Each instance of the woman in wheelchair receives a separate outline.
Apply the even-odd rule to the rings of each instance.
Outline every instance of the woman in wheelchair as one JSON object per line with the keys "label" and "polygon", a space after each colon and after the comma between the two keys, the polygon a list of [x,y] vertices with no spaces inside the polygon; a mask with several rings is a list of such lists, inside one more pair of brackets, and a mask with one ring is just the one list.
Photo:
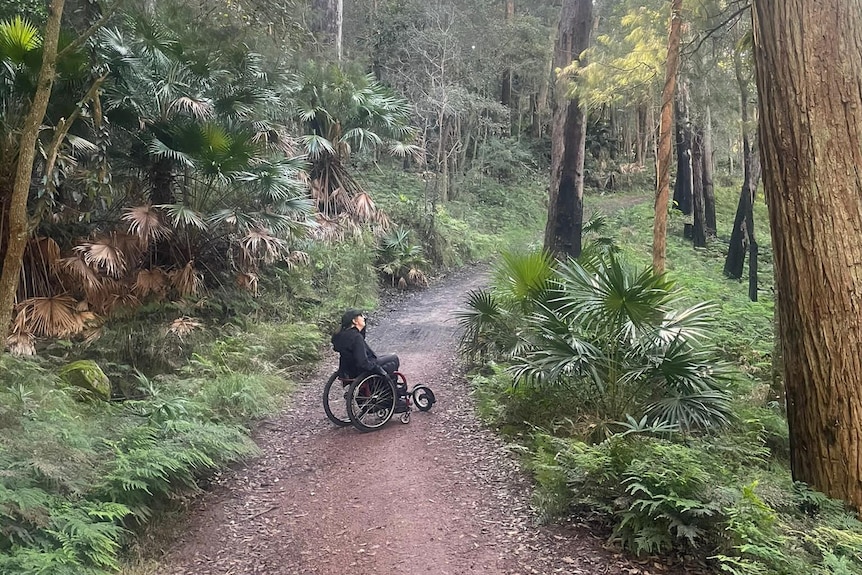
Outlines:
{"label": "woman in wheelchair", "polygon": [[393,374],[397,371],[400,365],[400,361],[397,355],[393,354],[377,356],[366,342],[366,324],[364,315],[360,310],[348,309],[342,316],[340,330],[332,336],[331,341],[334,350],[339,353],[339,373],[341,377],[352,379],[366,373],[375,373],[381,375],[394,384],[397,392],[395,412],[400,413],[408,410],[407,393],[406,386],[396,380]]}

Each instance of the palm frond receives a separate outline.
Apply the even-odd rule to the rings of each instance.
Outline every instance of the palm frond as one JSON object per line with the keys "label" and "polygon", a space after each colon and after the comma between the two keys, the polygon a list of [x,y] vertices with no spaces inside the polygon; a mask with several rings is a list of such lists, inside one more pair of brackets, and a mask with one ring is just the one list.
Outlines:
{"label": "palm frond", "polygon": [[148,150],[149,154],[157,158],[166,158],[193,169],[194,163],[191,157],[187,154],[178,150],[173,149],[169,146],[157,138],[153,138],[150,142]]}
{"label": "palm frond", "polygon": [[206,229],[206,223],[202,215],[184,204],[164,204],[154,206],[166,211],[172,224],[176,227],[193,227],[202,230]]}
{"label": "palm frond", "polygon": [[138,272],[135,282],[132,287],[132,292],[138,297],[142,299],[152,294],[160,298],[165,295],[169,287],[170,277],[160,268],[156,267],[151,269],[143,269]]}
{"label": "palm frond", "polygon": [[335,156],[335,148],[330,140],[322,136],[311,134],[300,137],[300,141],[304,148],[308,157],[314,161],[318,160],[325,156]]}
{"label": "palm frond", "polygon": [[158,210],[152,205],[146,204],[144,205],[126,208],[121,220],[128,222],[130,233],[147,242],[152,241],[158,241],[167,237],[170,235],[170,230],[162,224]]}
{"label": "palm frond", "polygon": [[37,336],[50,337],[65,337],[82,331],[86,323],[95,317],[91,312],[79,309],[77,300],[67,295],[58,295],[60,296],[32,298],[22,301],[17,307],[16,326],[21,326],[20,333],[31,333]]}
{"label": "palm frond", "polygon": [[83,259],[87,264],[113,277],[121,277],[125,272],[127,264],[126,257],[118,244],[116,235],[103,236],[91,242],[85,242],[78,245],[73,248]]}
{"label": "palm frond", "polygon": [[203,285],[203,280],[200,274],[196,269],[193,261],[189,261],[185,266],[169,273],[169,276],[173,287],[181,297],[192,295],[197,295],[202,291]]}
{"label": "palm frond", "polygon": [[0,57],[7,59],[19,64],[24,62],[28,54],[41,46],[42,40],[38,29],[31,23],[19,15],[12,19],[0,22]]}

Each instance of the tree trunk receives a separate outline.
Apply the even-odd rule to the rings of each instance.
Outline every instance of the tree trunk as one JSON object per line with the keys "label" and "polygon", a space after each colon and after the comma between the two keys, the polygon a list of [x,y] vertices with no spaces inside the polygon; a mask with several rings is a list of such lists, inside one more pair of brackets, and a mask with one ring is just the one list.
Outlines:
{"label": "tree trunk", "polygon": [[745,228],[747,224],[747,215],[751,211],[753,198],[752,189],[756,188],[752,175],[752,155],[748,135],[743,137],[743,156],[744,178],[730,239],[724,267],[724,274],[730,278],[739,280],[742,276],[746,252],[746,240],[748,234]]}
{"label": "tree trunk", "polygon": [[682,19],[681,14],[682,0],[672,0],[666,66],[665,82],[662,94],[662,102],[657,159],[657,190],[655,198],[655,217],[653,235],[653,268],[656,273],[663,273],[665,269],[667,222],[667,212],[670,182],[670,164],[672,160],[671,136],[672,109],[674,97],[676,77],[679,66],[679,49]]}
{"label": "tree trunk", "polygon": [[705,216],[706,236],[715,239],[717,232],[715,197],[713,177],[714,169],[711,108],[707,104],[706,111],[706,125],[703,137],[702,177],[705,208]]}
{"label": "tree trunk", "polygon": [[648,123],[647,110],[647,106],[641,103],[637,108],[637,141],[635,151],[635,161],[639,166],[643,166],[645,162],[646,150],[648,142],[648,135],[652,128]]}
{"label": "tree trunk", "polygon": [[[576,257],[580,255],[583,217],[583,176],[586,130],[586,119],[577,97],[566,99],[566,78],[558,78],[555,87],[554,110],[552,126],[552,150],[548,216],[544,242],[544,248],[554,255]],[[562,9],[559,26],[559,32],[555,47],[555,67],[562,68],[568,66],[589,46],[592,23],[592,0],[566,0]]]}
{"label": "tree trunk", "polygon": [[862,347],[862,199],[862,90],[862,13],[857,2],[842,0],[755,0],[753,5],[756,72],[760,112],[759,142],[770,218],[780,319],[793,478],[862,509]]}
{"label": "tree trunk", "polygon": [[313,16],[311,26],[312,31],[326,44],[334,47],[337,59],[340,61],[342,57],[343,0],[313,0],[312,4]]}
{"label": "tree trunk", "polygon": [[8,230],[7,242],[0,279],[0,334],[4,343],[9,332],[24,250],[30,234],[27,205],[39,131],[46,112],[54,81],[59,33],[64,5],[64,0],[53,0],[48,8],[48,15],[43,42],[43,57],[35,92],[22,128],[18,148],[19,152],[13,188],[9,205]]}
{"label": "tree trunk", "polygon": [[[508,68],[503,71],[501,94],[501,104],[505,106],[510,106],[512,99],[512,70]],[[514,19],[514,12],[515,8],[514,4],[514,0],[505,0],[505,22],[510,25]]]}
{"label": "tree trunk", "polygon": [[693,236],[693,245],[696,247],[706,247],[706,215],[702,168],[703,164],[703,134],[701,129],[697,128],[690,131],[692,135],[691,158],[692,180]]}
{"label": "tree trunk", "polygon": [[692,130],[689,117],[687,91],[685,85],[681,84],[676,103],[676,123],[675,128],[676,136],[677,168],[673,199],[673,207],[687,216],[692,214],[693,182],[692,167],[693,163],[692,154]]}
{"label": "tree trunk", "polygon": [[745,242],[747,243],[749,251],[749,297],[750,301],[754,302],[758,301],[758,292],[757,288],[758,276],[758,245],[756,241],[754,222],[753,209],[756,194],[757,184],[760,178],[760,168],[757,155],[752,154],[751,165],[751,174],[749,186],[749,199],[746,212],[744,229],[745,233]]}

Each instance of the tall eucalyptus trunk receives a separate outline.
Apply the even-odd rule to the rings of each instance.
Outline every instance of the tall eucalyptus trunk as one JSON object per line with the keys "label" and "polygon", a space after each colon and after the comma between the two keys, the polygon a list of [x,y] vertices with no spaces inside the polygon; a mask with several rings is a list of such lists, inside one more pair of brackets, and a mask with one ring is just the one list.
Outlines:
{"label": "tall eucalyptus trunk", "polygon": [[667,225],[667,212],[670,184],[670,164],[672,160],[671,138],[672,130],[672,111],[677,73],[679,68],[679,52],[682,18],[682,0],[672,0],[664,87],[662,92],[661,109],[657,156],[657,188],[654,208],[655,216],[653,232],[653,268],[656,273],[663,273],[665,269]]}
{"label": "tall eucalyptus trunk", "polygon": [[[583,218],[583,189],[586,124],[585,114],[577,97],[567,98],[568,81],[564,78],[558,78],[555,86],[552,131],[552,143],[548,217],[545,233],[544,246],[552,255],[576,257],[580,255]],[[555,66],[560,69],[569,66],[589,45],[593,21],[592,16],[592,0],[565,0],[561,14],[555,50]]]}
{"label": "tall eucalyptus trunk", "polygon": [[755,66],[759,99],[759,144],[770,219],[779,310],[793,478],[862,509],[862,339],[862,149],[862,11],[857,0],[753,0]]}

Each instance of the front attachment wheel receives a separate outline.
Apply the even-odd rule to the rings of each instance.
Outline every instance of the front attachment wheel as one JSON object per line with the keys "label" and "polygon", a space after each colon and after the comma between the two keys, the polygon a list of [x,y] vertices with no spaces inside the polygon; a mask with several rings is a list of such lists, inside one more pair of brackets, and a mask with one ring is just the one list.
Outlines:
{"label": "front attachment wheel", "polygon": [[412,394],[413,402],[421,412],[425,412],[430,410],[436,401],[434,394],[430,388],[423,385],[419,385],[413,389]]}
{"label": "front attachment wheel", "polygon": [[323,405],[325,413],[331,422],[340,427],[346,427],[351,425],[351,421],[347,409],[347,389],[338,377],[338,373],[336,370],[330,377],[325,385],[323,393]]}
{"label": "front attachment wheel", "polygon": [[387,423],[394,413],[396,401],[395,387],[391,382],[377,374],[372,374],[356,379],[351,385],[348,391],[347,411],[350,419],[354,426],[361,431],[366,432],[378,429]]}

